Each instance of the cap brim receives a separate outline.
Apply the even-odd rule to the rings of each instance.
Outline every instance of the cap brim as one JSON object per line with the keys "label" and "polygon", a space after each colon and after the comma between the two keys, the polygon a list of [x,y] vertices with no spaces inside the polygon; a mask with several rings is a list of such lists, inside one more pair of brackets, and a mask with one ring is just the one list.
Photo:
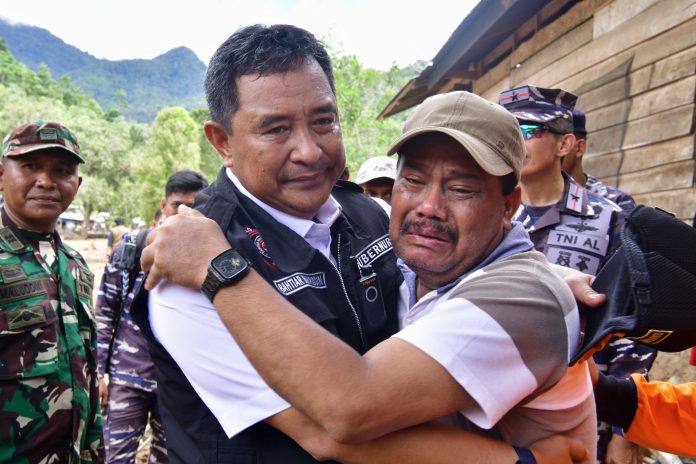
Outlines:
{"label": "cap brim", "polygon": [[366,183],[376,179],[384,178],[386,179],[395,180],[395,176],[396,175],[382,172],[376,172],[356,178],[355,183],[360,184]]}
{"label": "cap brim", "polygon": [[397,139],[388,149],[387,154],[390,156],[398,152],[404,144],[416,136],[431,132],[439,132],[450,136],[462,145],[472,156],[482,169],[488,173],[495,176],[503,176],[514,172],[513,167],[506,163],[500,156],[497,151],[493,149],[487,144],[479,139],[468,134],[457,130],[435,126],[426,126],[407,132]]}
{"label": "cap brim", "polygon": [[85,163],[85,160],[81,156],[69,149],[62,145],[58,144],[33,144],[31,145],[12,150],[12,152],[5,155],[9,157],[14,157],[41,150],[52,148],[57,148],[71,155],[80,163]]}

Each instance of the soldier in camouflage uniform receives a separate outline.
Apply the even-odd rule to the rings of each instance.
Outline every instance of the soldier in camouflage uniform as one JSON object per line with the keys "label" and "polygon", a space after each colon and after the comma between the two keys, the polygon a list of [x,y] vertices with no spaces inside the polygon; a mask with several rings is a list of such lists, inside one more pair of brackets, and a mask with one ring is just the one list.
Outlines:
{"label": "soldier in camouflage uniform", "polygon": [[[595,275],[621,244],[620,231],[624,221],[624,213],[615,203],[590,192],[561,170],[562,159],[575,148],[573,112],[576,96],[558,89],[546,89],[529,86],[524,86],[501,93],[500,102],[518,118],[528,154],[521,172],[522,204],[513,219],[523,223],[537,249],[545,254],[551,263],[573,268],[585,273]],[[654,360],[654,350],[626,339],[613,339],[606,348],[595,355],[595,361],[601,371],[623,379],[632,373],[646,373]],[[624,450],[629,449],[631,454],[636,454],[637,448],[619,436],[613,437],[611,426],[600,422],[597,455],[599,463],[604,462],[610,440],[614,442],[613,447],[625,456]]]}
{"label": "soldier in camouflage uniform", "polygon": [[0,211],[0,462],[21,464],[40,463],[103,463],[103,450],[96,370],[96,329],[91,310],[93,275],[80,255],[63,243],[55,228],[59,216],[73,200],[81,182],[77,165],[83,162],[75,135],[61,124],[39,120],[16,128],[3,140],[0,170],[0,187],[5,201]]}
{"label": "soldier in camouflage uniform", "polygon": [[563,170],[567,173],[579,184],[590,192],[596,195],[610,200],[619,206],[625,214],[629,213],[635,208],[636,204],[632,196],[626,192],[615,187],[605,184],[593,176],[584,172],[582,165],[582,159],[586,149],[586,139],[587,135],[586,126],[586,114],[576,108],[573,111],[573,118],[574,134],[576,138],[575,147],[563,158],[562,165]]}
{"label": "soldier in camouflage uniform", "polygon": [[[103,400],[108,399],[105,417],[106,462],[110,464],[125,464],[134,462],[140,440],[144,433],[148,418],[152,434],[149,463],[167,463],[166,442],[157,403],[154,370],[147,343],[139,328],[133,321],[130,310],[135,290],[140,287],[144,274],[139,271],[139,256],[135,250],[141,250],[140,243],[146,236],[132,233],[126,235],[115,248],[105,268],[99,289],[96,306],[96,315],[98,326],[98,357],[100,384]],[[179,205],[192,206],[197,193],[207,186],[207,181],[199,174],[192,171],[178,171],[168,178],[165,188],[165,198],[161,200],[161,210],[164,217],[175,215]],[[110,375],[108,385],[103,380],[106,373]]]}

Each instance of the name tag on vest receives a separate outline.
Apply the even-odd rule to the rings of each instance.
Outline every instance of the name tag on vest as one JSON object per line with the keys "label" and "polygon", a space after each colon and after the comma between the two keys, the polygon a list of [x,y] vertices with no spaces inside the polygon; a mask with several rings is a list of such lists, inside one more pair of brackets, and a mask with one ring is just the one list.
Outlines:
{"label": "name tag on vest", "polygon": [[602,237],[594,235],[583,233],[554,229],[549,234],[547,244],[550,246],[557,246],[565,248],[574,248],[583,250],[593,254],[604,256],[607,252],[609,240],[606,236]]}
{"label": "name tag on vest", "polygon": [[6,285],[0,286],[0,304],[3,304],[30,298],[37,296],[44,295],[48,293],[44,287],[41,279],[37,279],[33,280],[28,280]]}
{"label": "name tag on vest", "polygon": [[365,267],[369,266],[379,258],[389,253],[392,249],[392,245],[388,234],[385,234],[368,245],[355,255],[357,262],[360,267]]}
{"label": "name tag on vest", "polygon": [[310,274],[304,273],[296,273],[284,278],[272,281],[278,290],[278,291],[284,295],[290,295],[305,288],[326,289],[326,279],[324,271]]}

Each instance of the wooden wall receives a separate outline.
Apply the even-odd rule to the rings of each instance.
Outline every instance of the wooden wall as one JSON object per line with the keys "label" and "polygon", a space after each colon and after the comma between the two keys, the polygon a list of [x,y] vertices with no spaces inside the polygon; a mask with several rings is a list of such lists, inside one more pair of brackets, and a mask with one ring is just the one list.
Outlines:
{"label": "wooden wall", "polygon": [[696,209],[694,112],[696,93],[696,0],[583,0],[519,46],[498,64],[472,83],[473,91],[495,102],[501,90],[524,84],[563,88],[579,95],[577,107],[587,113],[588,150],[583,163],[586,171],[631,193],[638,202],[658,206],[690,221]]}

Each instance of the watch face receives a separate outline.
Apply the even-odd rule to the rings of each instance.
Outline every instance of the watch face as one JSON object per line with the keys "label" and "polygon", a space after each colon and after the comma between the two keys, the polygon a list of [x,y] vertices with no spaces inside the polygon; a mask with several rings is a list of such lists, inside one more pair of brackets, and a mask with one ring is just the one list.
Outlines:
{"label": "watch face", "polygon": [[214,259],[211,265],[219,272],[223,279],[228,279],[233,277],[238,273],[247,267],[247,263],[245,259],[234,250],[231,250],[223,254]]}

